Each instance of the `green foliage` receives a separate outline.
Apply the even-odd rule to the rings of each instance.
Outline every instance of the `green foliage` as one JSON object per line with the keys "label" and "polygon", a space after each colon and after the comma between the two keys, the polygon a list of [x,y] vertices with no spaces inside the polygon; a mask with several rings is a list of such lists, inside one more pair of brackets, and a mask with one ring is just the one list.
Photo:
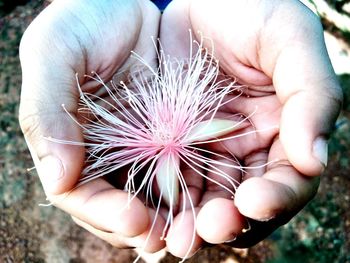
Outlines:
{"label": "green foliage", "polygon": [[342,114],[338,120],[333,134],[330,139],[329,148],[329,153],[332,158],[339,164],[341,168],[346,169],[350,168],[350,158],[349,160],[350,152],[350,108],[350,74],[344,74],[339,76],[340,83],[343,89],[344,95],[343,111]]}
{"label": "green foliage", "polygon": [[0,16],[6,15],[7,14],[12,11],[15,7],[19,5],[23,5],[30,1],[28,0],[0,0]]}
{"label": "green foliage", "polygon": [[327,2],[339,12],[341,12],[343,7],[347,2],[348,4],[348,0],[326,0],[326,2]]}
{"label": "green foliage", "polygon": [[344,99],[343,110],[349,112],[350,112],[350,74],[343,74],[339,76],[339,80],[341,85],[343,89],[344,95]]}
{"label": "green foliage", "polygon": [[331,194],[326,204],[320,200],[316,200],[310,203],[303,212],[298,215],[289,223],[273,234],[277,248],[276,257],[268,262],[271,263],[292,263],[296,262],[313,263],[346,262],[346,252],[342,251],[345,240],[345,234],[342,230],[342,225],[339,208],[334,201]]}

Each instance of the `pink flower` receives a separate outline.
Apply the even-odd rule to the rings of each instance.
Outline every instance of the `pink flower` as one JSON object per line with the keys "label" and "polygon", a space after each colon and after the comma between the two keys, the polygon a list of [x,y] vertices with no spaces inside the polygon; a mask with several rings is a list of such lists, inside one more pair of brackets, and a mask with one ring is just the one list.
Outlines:
{"label": "pink flower", "polygon": [[[136,58],[144,67],[130,74],[130,84],[123,83],[106,85],[98,75],[90,77],[102,85],[108,94],[108,99],[84,92],[79,88],[81,105],[79,112],[85,118],[79,124],[83,130],[87,155],[86,166],[82,173],[82,177],[78,186],[99,177],[108,175],[123,167],[129,167],[125,189],[129,194],[129,202],[141,193],[146,193],[146,204],[152,203],[158,214],[162,201],[167,204],[169,210],[163,236],[171,223],[180,202],[178,193],[183,192],[182,208],[184,211],[188,201],[195,217],[193,204],[181,169],[181,165],[188,167],[196,174],[216,183],[221,186],[233,195],[235,190],[239,183],[228,175],[223,168],[228,167],[242,169],[238,162],[216,160],[229,158],[209,150],[205,146],[211,143],[231,139],[242,134],[234,135],[230,134],[240,128],[247,118],[242,118],[238,121],[231,118],[217,118],[217,111],[226,104],[231,102],[241,94],[240,87],[227,79],[221,79],[218,62],[213,57],[200,43],[195,42],[198,51],[187,60],[176,60],[165,56],[161,49],[158,54],[160,68],[154,69],[145,63],[141,57],[134,53]],[[207,176],[209,172],[227,181],[231,187],[226,186]],[[135,178],[142,173],[141,183],[135,184]],[[55,140],[59,142],[82,145],[79,143]],[[156,198],[153,190],[157,189]],[[207,155],[213,156],[218,158],[211,158]]]}

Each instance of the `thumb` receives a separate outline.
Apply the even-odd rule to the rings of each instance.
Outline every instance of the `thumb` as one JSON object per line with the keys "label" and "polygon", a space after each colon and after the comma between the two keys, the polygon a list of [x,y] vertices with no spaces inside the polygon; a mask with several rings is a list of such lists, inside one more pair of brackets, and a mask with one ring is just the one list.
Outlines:
{"label": "thumb", "polygon": [[283,146],[288,158],[295,168],[305,175],[318,175],[323,171],[327,164],[327,139],[332,130],[334,124],[341,108],[342,96],[342,92],[332,67],[324,43],[322,27],[318,23],[314,24],[310,23],[312,27],[308,34],[303,35],[304,38],[293,41],[279,53],[273,75],[273,79],[277,94],[283,105],[281,116],[280,137]]}
{"label": "thumb", "polygon": [[79,146],[75,146],[53,142],[47,138],[50,137],[61,140],[65,140],[79,142],[83,142],[82,132],[80,128],[74,121],[65,111],[62,106],[63,103],[67,110],[74,116],[77,109],[78,94],[74,92],[76,84],[75,73],[71,68],[67,66],[64,60],[54,54],[46,54],[36,42],[35,46],[31,41],[31,36],[27,33],[22,39],[20,50],[20,57],[22,69],[22,86],[19,116],[19,121],[39,176],[47,196],[61,194],[70,190],[76,183],[80,175],[84,161],[84,148]]}
{"label": "thumb", "polygon": [[[82,141],[81,133],[72,120],[64,116],[65,112],[59,112],[52,108],[48,107],[45,109],[38,109],[35,113],[33,108],[30,113],[24,113],[28,107],[28,103],[21,103],[20,124],[34,162],[36,168],[44,189],[48,196],[62,194],[72,189],[77,182],[80,176],[84,161],[84,149],[80,146],[75,146],[53,142],[47,138],[50,137],[61,140],[65,140],[77,142]],[[45,110],[49,111],[51,113],[45,113]]]}

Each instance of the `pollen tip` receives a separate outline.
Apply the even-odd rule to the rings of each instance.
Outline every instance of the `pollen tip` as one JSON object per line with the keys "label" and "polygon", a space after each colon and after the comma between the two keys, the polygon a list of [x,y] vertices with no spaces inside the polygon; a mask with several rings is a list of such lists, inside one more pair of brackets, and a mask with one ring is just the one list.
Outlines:
{"label": "pollen tip", "polygon": [[34,166],[30,168],[27,168],[26,171],[29,172],[37,168]]}
{"label": "pollen tip", "polygon": [[249,224],[248,227],[243,228],[241,231],[243,233],[245,233],[251,230],[251,228]]}

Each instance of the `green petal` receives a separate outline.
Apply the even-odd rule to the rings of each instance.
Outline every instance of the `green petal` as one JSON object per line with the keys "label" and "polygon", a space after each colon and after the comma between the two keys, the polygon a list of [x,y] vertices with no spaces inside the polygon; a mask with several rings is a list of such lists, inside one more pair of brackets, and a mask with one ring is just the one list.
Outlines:
{"label": "green petal", "polygon": [[211,119],[213,120],[209,120],[203,121],[199,123],[192,129],[188,135],[188,139],[190,142],[199,141],[205,141],[205,140],[217,138],[224,135],[232,132],[239,129],[240,127],[236,121],[224,119]]}
{"label": "green petal", "polygon": [[171,153],[163,157],[158,160],[156,177],[158,186],[161,192],[162,192],[162,196],[164,200],[169,207],[174,207],[177,205],[179,197],[179,187],[178,174],[180,162],[179,156]]}

